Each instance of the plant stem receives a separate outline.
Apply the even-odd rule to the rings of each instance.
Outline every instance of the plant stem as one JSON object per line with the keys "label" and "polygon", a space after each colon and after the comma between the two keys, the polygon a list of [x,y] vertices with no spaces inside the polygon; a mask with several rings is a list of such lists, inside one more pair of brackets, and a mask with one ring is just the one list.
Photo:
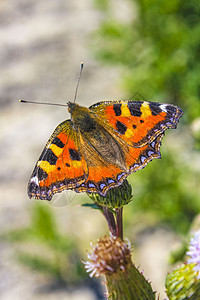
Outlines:
{"label": "plant stem", "polygon": [[113,236],[117,236],[116,222],[115,221],[113,213],[106,207],[103,207],[103,213],[107,221],[109,229]]}
{"label": "plant stem", "polygon": [[117,236],[121,238],[123,241],[123,207],[119,208],[117,208],[116,211],[116,215],[117,231]]}

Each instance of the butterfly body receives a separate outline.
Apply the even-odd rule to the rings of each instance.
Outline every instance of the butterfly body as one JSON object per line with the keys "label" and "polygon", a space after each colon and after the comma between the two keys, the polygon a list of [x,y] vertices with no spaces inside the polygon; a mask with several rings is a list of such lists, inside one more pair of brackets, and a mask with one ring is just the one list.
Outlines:
{"label": "butterfly body", "polygon": [[88,109],[84,107],[74,104],[76,108],[74,111],[70,110],[71,114],[71,118],[73,123],[73,127],[76,131],[78,135],[80,140],[80,144],[82,145],[82,149],[86,158],[88,166],[95,166],[97,162],[101,165],[110,164],[108,163],[118,166],[127,171],[129,171],[125,164],[125,160],[122,149],[119,142],[113,136],[105,127],[102,123],[101,119],[94,113]]}
{"label": "butterfly body", "polygon": [[111,188],[120,185],[129,174],[142,168],[150,161],[154,158],[160,158],[160,154],[159,150],[164,131],[168,128],[175,128],[182,113],[180,109],[173,105],[142,101],[103,101],[95,104],[87,108],[71,102],[68,103],[68,109],[71,115],[71,119],[65,121],[58,125],[46,145],[39,159],[31,176],[28,187],[28,195],[37,199],[51,200],[53,194],[69,189],[78,192],[95,192],[105,196],[107,191]]}

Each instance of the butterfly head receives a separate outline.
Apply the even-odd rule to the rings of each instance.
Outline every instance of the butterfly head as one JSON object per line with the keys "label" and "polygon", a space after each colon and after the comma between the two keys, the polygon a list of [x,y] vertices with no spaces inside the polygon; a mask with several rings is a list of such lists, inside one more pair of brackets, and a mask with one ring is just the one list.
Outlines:
{"label": "butterfly head", "polygon": [[89,113],[87,108],[79,105],[76,103],[72,102],[68,102],[67,104],[68,106],[68,110],[71,115],[71,119],[75,122],[76,122],[76,120],[85,118],[87,116],[88,118],[88,113]]}
{"label": "butterfly head", "polygon": [[85,134],[87,133],[85,132],[91,132],[91,131],[96,129],[97,122],[96,121],[94,117],[94,114],[87,108],[79,105],[73,102],[68,102],[68,110],[71,115],[71,119],[75,127],[76,128],[77,128],[82,132]]}
{"label": "butterfly head", "polygon": [[68,106],[68,110],[71,115],[74,113],[72,112],[75,112],[79,106],[77,103],[72,102],[68,102],[67,104]]}

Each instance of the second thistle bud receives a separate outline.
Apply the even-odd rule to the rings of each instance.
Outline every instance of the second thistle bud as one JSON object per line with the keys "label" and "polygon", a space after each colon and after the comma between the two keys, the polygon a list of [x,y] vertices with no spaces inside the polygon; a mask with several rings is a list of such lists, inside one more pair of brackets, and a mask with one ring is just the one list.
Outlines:
{"label": "second thistle bud", "polygon": [[[166,282],[166,288],[167,294],[170,300],[183,300],[188,299],[195,300],[200,299],[200,288],[200,284],[198,279],[197,278],[198,273],[194,271],[194,267],[195,265],[194,263],[192,264],[185,264],[179,267],[175,270],[167,275]],[[198,298],[197,296],[198,293]]]}
{"label": "second thistle bud", "polygon": [[200,231],[197,231],[192,238],[190,242],[189,249],[186,253],[188,257],[185,264],[179,267],[175,270],[167,275],[166,284],[167,294],[170,300],[187,300],[185,299],[195,300],[200,299]]}

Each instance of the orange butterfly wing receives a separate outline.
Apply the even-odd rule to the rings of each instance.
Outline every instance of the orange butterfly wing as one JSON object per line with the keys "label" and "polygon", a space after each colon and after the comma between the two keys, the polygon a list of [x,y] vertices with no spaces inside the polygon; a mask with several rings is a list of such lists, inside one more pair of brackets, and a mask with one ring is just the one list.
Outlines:
{"label": "orange butterfly wing", "polygon": [[141,147],[146,144],[152,141],[164,131],[169,128],[176,128],[179,119],[183,113],[179,108],[173,105],[169,104],[163,104],[154,102],[138,101],[104,101],[92,105],[89,109],[96,113],[98,117],[102,120],[107,128],[112,129],[115,134],[122,139],[128,144],[135,147]]}
{"label": "orange butterfly wing", "polygon": [[154,141],[142,147],[135,148],[127,145],[125,143],[121,146],[124,153],[125,162],[127,167],[127,171],[115,165],[106,162],[102,167],[99,163],[92,167],[88,166],[88,172],[89,174],[87,180],[79,186],[74,189],[77,192],[94,192],[98,193],[103,196],[105,196],[107,192],[110,188],[119,186],[124,180],[127,176],[136,171],[145,167],[148,162],[155,158],[160,158],[160,152],[161,140],[164,134],[160,134],[160,135],[156,137]]}
{"label": "orange butterfly wing", "polygon": [[104,196],[109,189],[120,185],[127,176],[143,167],[154,158],[160,158],[160,148],[161,142],[164,132],[167,128],[175,128],[183,112],[177,107],[169,104],[163,104],[151,102],[131,101],[105,101],[92,105],[89,109],[74,103],[68,103],[72,119],[63,122],[55,129],[39,159],[29,181],[28,190],[29,197],[33,197],[39,199],[51,200],[53,194],[69,189],[79,192],[96,192]]}
{"label": "orange butterfly wing", "polygon": [[[176,106],[168,104],[162,104],[153,102],[133,101],[104,101],[92,105],[89,109],[96,115],[98,123],[104,127],[120,146],[121,150],[124,154],[124,158],[126,169],[123,168],[113,163],[109,163],[104,160],[104,165],[100,166],[97,161],[94,167],[88,166],[88,176],[87,180],[74,190],[78,192],[83,191],[92,192],[96,192],[104,196],[110,187],[115,187],[121,184],[126,177],[132,173],[146,166],[148,162],[155,158],[160,158],[160,152],[161,140],[167,128],[176,128],[178,121],[182,114],[182,111]],[[101,151],[99,155],[103,158]]]}
{"label": "orange butterfly wing", "polygon": [[77,134],[74,130],[72,126],[71,120],[66,120],[57,126],[47,143],[34,169],[28,184],[28,194],[30,198],[32,197],[39,199],[51,200],[53,194],[60,192],[66,189],[72,189],[84,182],[88,176],[87,164],[85,160],[80,151],[79,144],[79,140]]}

